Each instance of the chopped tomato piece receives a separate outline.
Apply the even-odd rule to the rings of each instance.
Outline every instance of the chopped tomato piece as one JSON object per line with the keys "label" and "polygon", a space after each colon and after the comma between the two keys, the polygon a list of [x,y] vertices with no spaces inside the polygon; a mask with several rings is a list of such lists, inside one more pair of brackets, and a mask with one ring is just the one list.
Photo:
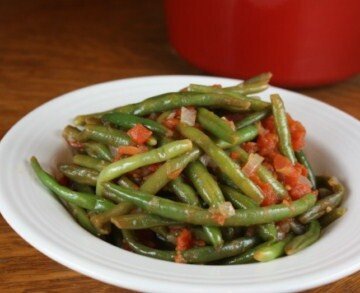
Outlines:
{"label": "chopped tomato piece", "polygon": [[79,149],[83,148],[84,144],[83,146],[83,143],[76,141],[68,141],[68,143],[70,146],[74,148]]}
{"label": "chopped tomato piece", "polygon": [[167,128],[171,129],[175,129],[180,122],[180,119],[176,118],[170,118],[165,120],[164,119],[163,123]]}
{"label": "chopped tomato piece", "polygon": [[258,136],[257,143],[259,150],[259,154],[263,156],[273,157],[274,156],[277,149],[278,138],[277,134],[269,132],[266,132]]}
{"label": "chopped tomato piece", "polygon": [[273,165],[276,171],[282,174],[283,175],[289,175],[293,173],[295,171],[293,166],[290,160],[286,157],[280,154],[276,154],[274,157],[273,161]]}
{"label": "chopped tomato piece", "polygon": [[190,249],[192,246],[192,241],[193,239],[192,234],[190,230],[183,228],[177,237],[176,240],[176,250],[178,251],[182,251]]}
{"label": "chopped tomato piece", "polygon": [[121,155],[133,155],[141,153],[147,151],[147,147],[145,146],[141,146],[137,147],[133,146],[120,146],[118,149],[118,154]]}
{"label": "chopped tomato piece", "polygon": [[231,151],[229,155],[230,157],[231,158],[234,160],[237,160],[239,158],[239,154],[236,152],[232,151],[232,153]]}
{"label": "chopped tomato piece", "polygon": [[276,133],[276,128],[274,118],[274,116],[272,115],[266,118],[261,122],[263,127],[273,133]]}
{"label": "chopped tomato piece", "polygon": [[291,135],[292,146],[295,151],[301,150],[305,145],[305,138],[306,130],[302,124],[299,121],[293,120],[289,114],[287,114],[287,118],[289,126],[290,133]]}
{"label": "chopped tomato piece", "polygon": [[253,142],[245,142],[247,143],[243,143],[243,146],[244,150],[245,150],[250,153],[255,153],[259,150],[258,149],[257,143]]}
{"label": "chopped tomato piece", "polygon": [[293,200],[296,200],[307,194],[312,192],[311,188],[309,185],[305,184],[297,183],[296,185],[292,186],[290,191],[289,192],[289,193]]}
{"label": "chopped tomato piece", "polygon": [[271,186],[270,184],[263,182],[254,172],[250,177],[250,178],[261,190],[264,196],[264,200],[262,201],[261,206],[266,206],[275,204],[278,202],[278,198],[275,192]]}
{"label": "chopped tomato piece", "polygon": [[151,136],[152,135],[152,131],[151,131],[145,127],[141,124],[137,124],[132,128],[127,132],[127,133],[135,143],[140,145],[145,143]]}
{"label": "chopped tomato piece", "polygon": [[296,162],[294,167],[297,171],[297,172],[303,176],[307,177],[307,172],[308,174],[306,167],[301,164],[297,162]]}

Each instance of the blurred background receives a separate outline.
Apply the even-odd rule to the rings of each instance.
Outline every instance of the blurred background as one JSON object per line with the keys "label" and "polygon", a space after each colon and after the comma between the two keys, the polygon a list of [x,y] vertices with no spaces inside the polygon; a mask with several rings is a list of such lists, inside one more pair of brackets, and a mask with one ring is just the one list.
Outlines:
{"label": "blurred background", "polygon": [[[0,140],[14,123],[31,110],[55,97],[78,88],[110,80],[148,75],[185,74],[218,75],[245,78],[263,71],[272,71],[274,75],[274,84],[291,88],[333,105],[359,119],[360,115],[360,43],[360,0],[274,0],[270,1],[258,0],[169,0],[165,2],[158,0],[30,0],[0,0]],[[114,292],[114,288],[82,276],[63,267],[36,251],[16,235],[0,216],[0,292],[21,291],[30,288],[46,291],[56,288],[76,291],[96,289],[103,292]],[[357,292],[360,281],[360,275],[356,274],[331,285],[311,291],[316,292],[330,291],[335,292]]]}

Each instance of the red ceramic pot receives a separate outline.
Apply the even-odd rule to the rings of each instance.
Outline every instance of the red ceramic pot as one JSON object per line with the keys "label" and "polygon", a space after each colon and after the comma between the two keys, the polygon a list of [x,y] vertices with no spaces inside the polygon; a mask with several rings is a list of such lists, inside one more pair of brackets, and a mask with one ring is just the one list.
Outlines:
{"label": "red ceramic pot", "polygon": [[206,71],[214,74],[240,78],[248,78],[261,72],[270,71],[274,74],[272,83],[288,87],[304,87],[321,85],[338,81],[360,72],[360,0],[222,0],[165,0],[165,7],[170,40],[172,44],[179,54],[196,66]]}

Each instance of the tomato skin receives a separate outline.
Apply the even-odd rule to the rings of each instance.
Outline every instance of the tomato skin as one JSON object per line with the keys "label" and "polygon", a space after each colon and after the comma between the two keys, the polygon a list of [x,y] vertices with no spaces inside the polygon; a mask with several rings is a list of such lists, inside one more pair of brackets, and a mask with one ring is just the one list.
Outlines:
{"label": "tomato skin", "polygon": [[164,119],[163,123],[166,127],[172,130],[174,130],[180,122],[180,119],[176,118],[170,118],[165,120]]}
{"label": "tomato skin", "polygon": [[145,127],[141,124],[137,124],[126,133],[131,137],[131,138],[133,142],[140,145],[144,144],[151,136],[152,135],[152,131],[151,131]]}

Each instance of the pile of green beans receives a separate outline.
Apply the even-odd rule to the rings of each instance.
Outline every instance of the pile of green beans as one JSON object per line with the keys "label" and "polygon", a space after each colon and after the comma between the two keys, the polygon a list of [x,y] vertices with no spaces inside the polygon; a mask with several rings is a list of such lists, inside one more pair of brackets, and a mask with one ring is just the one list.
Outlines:
{"label": "pile of green beans", "polygon": [[[83,228],[95,236],[116,245],[142,255],[167,261],[198,264],[231,265],[270,261],[283,256],[295,254],[316,242],[320,237],[323,229],[346,213],[346,209],[341,205],[346,189],[334,176],[316,176],[303,150],[293,150],[291,132],[284,104],[279,95],[272,94],[268,103],[250,95],[268,89],[271,73],[264,73],[234,86],[226,87],[192,84],[178,92],[167,93],[146,99],[141,102],[123,106],[105,112],[77,116],[74,121],[75,126],[67,125],[62,133],[73,153],[72,161],[59,164],[58,169],[62,180],[46,172],[35,157],[30,159],[31,166],[39,181],[58,198],[60,202]],[[310,191],[297,199],[292,199],[289,187],[278,170],[269,167],[270,161],[259,161],[250,174],[244,167],[254,156],[246,147],[246,143],[255,144],[264,131],[260,124],[272,114],[277,137],[276,150],[294,166],[302,165],[306,170]],[[140,145],[130,132],[140,125],[150,133],[144,143]],[[264,204],[269,195],[257,179],[271,189],[276,198],[274,204]],[[182,119],[191,112],[192,118]]]}

